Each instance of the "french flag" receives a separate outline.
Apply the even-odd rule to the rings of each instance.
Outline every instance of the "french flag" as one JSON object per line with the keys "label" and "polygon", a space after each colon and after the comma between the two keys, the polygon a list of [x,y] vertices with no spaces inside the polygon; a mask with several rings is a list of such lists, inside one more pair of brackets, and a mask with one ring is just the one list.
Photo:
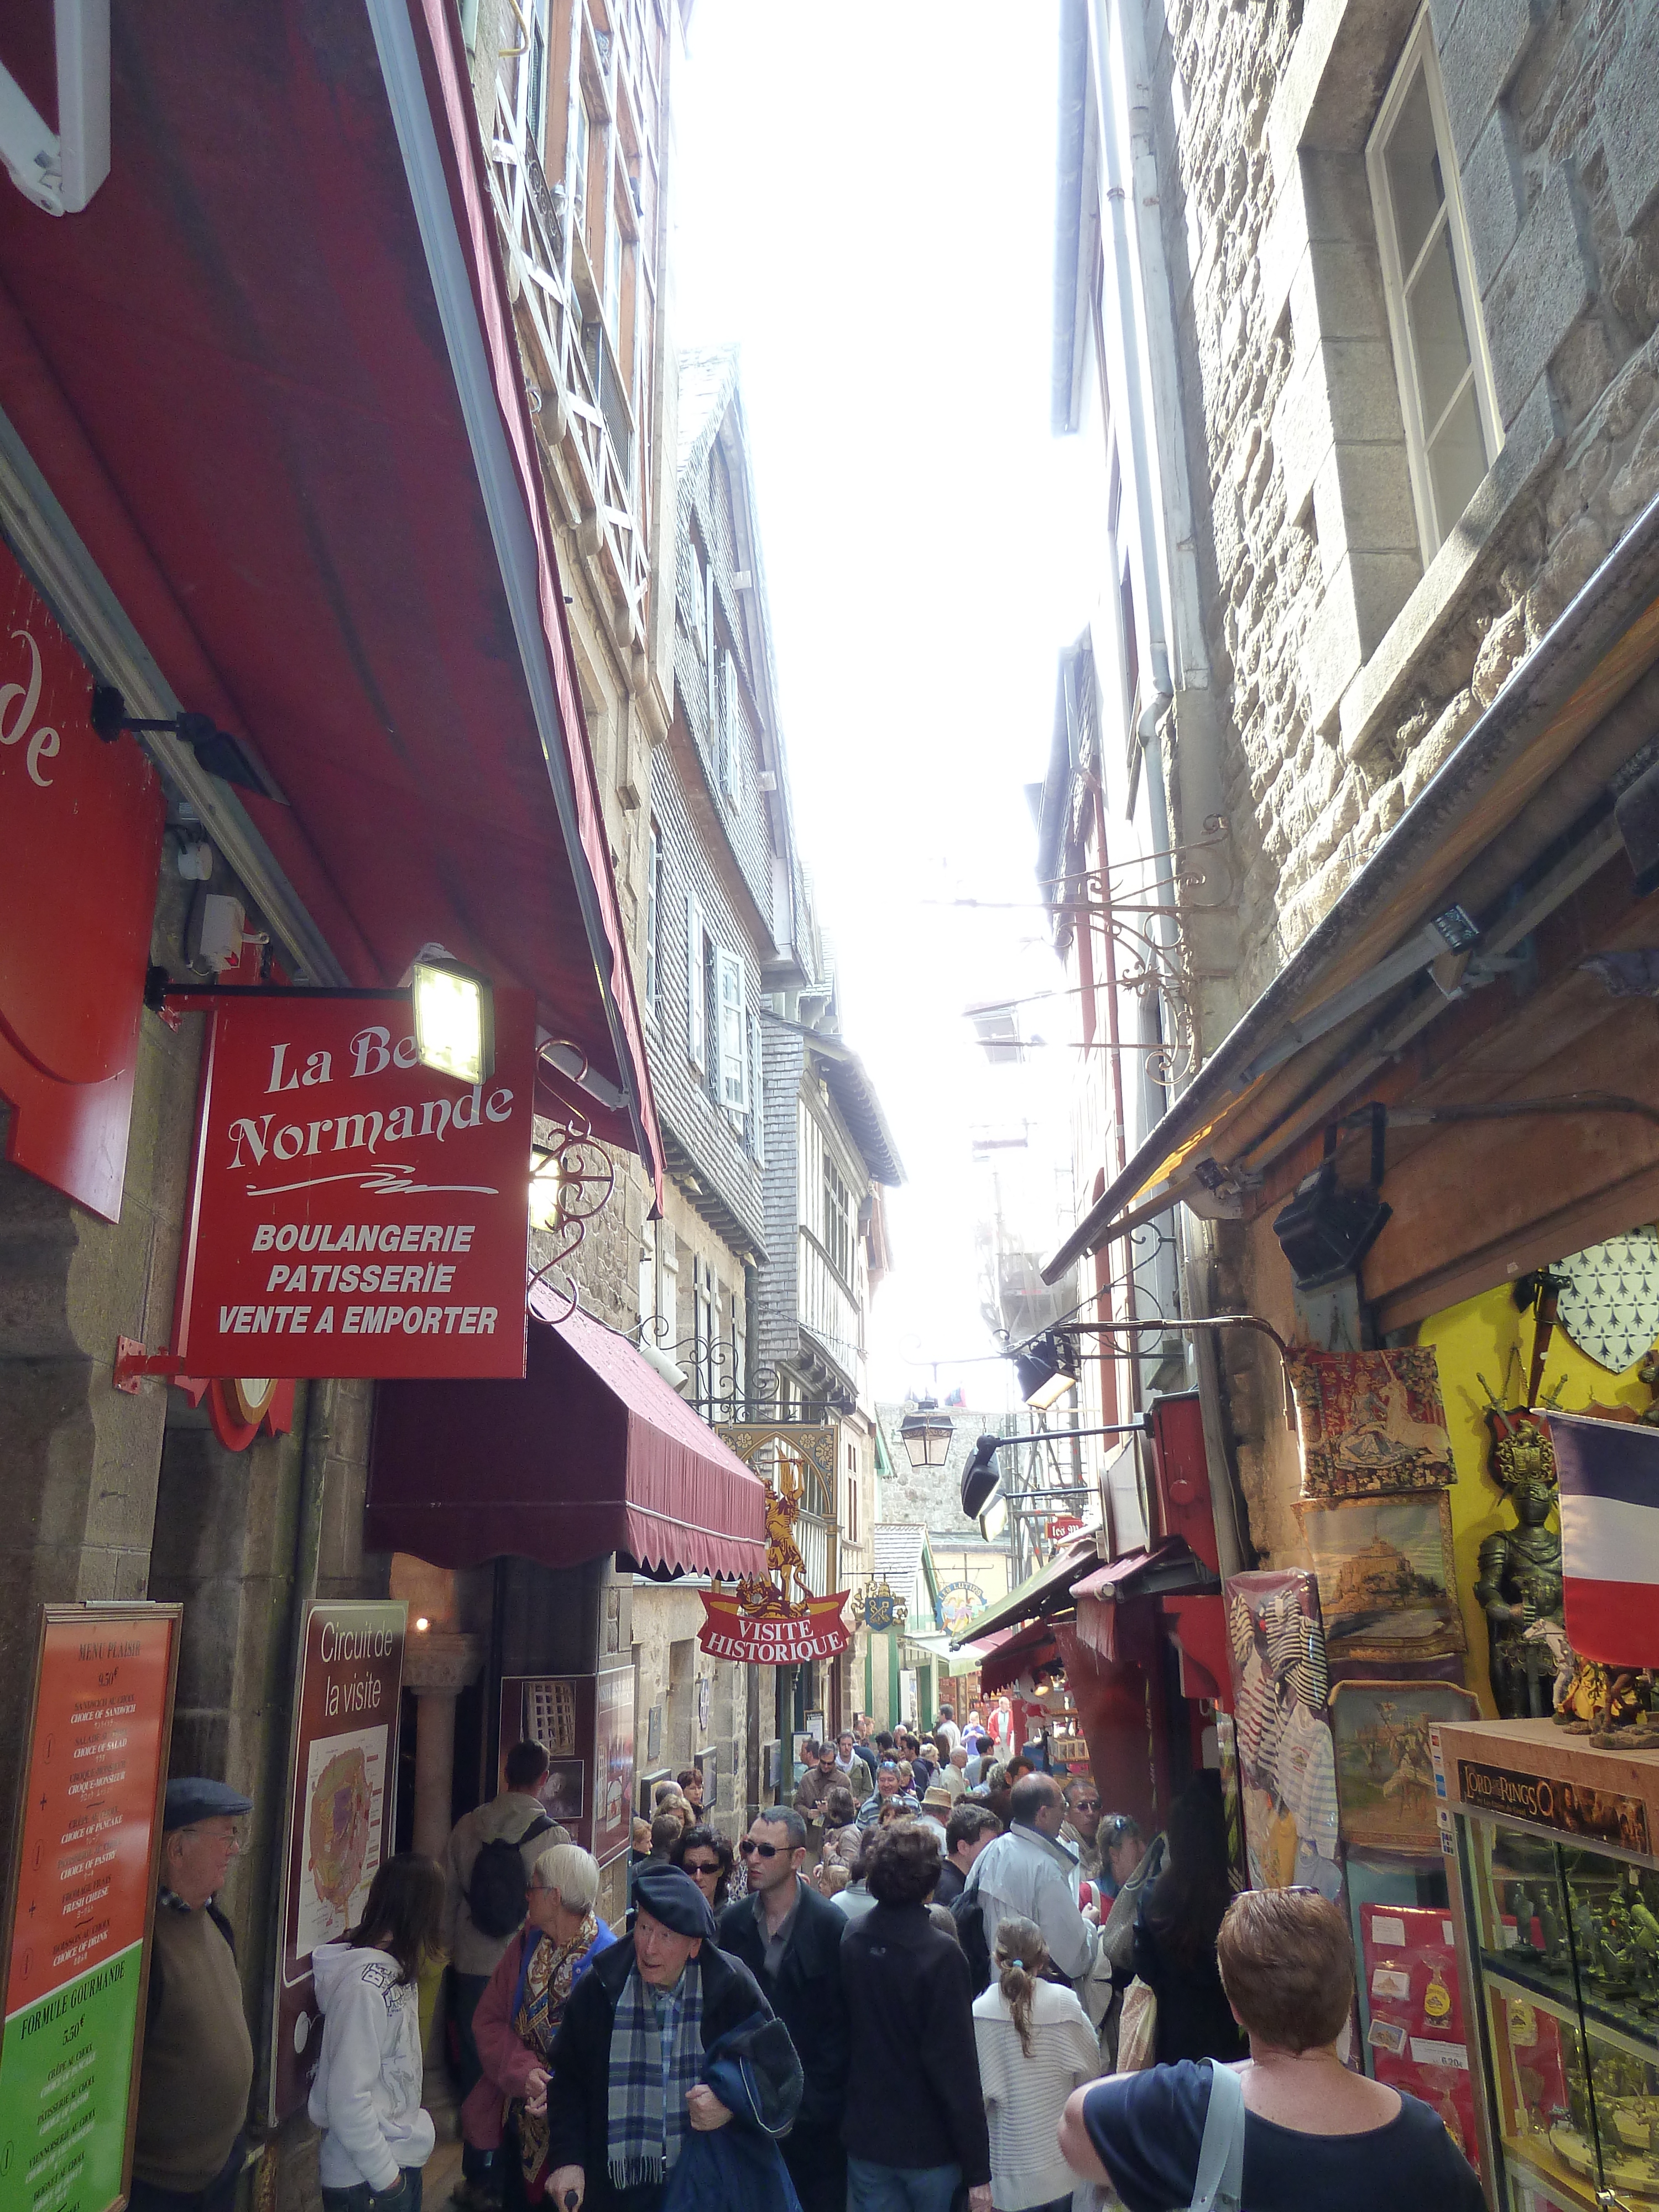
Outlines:
{"label": "french flag", "polygon": [[1659,1667],[1659,1428],[1551,1412],[1548,1419],[1558,1473],[1566,1634],[1573,1650],[1582,1657],[1625,1668]]}

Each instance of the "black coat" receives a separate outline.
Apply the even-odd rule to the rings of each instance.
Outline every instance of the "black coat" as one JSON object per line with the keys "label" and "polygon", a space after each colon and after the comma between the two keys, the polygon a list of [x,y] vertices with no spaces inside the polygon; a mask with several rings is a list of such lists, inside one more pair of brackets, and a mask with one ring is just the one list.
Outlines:
{"label": "black coat", "polygon": [[[580,2166],[586,2174],[583,2212],[657,2212],[666,2186],[659,2183],[617,2192],[609,2181],[609,2096],[611,2044],[617,2003],[635,1958],[631,1936],[602,1952],[573,1989],[550,2054],[548,2108],[550,2166]],[[770,2020],[773,2010],[748,1969],[706,1941],[687,1971],[700,1972],[702,1983],[701,2033],[704,2051],[756,2014]]]}
{"label": "black coat", "polygon": [[957,1941],[933,1926],[923,1905],[878,1905],[848,1929],[841,1955],[853,2045],[842,2138],[852,2156],[908,2170],[957,2164],[969,2187],[990,2181],[988,2125],[981,2093],[972,2007],[974,1994],[968,1962]]}
{"label": "black coat", "polygon": [[753,1895],[730,1903],[719,1916],[720,1947],[750,1971],[788,2029],[805,2079],[799,2124],[809,2128],[838,2129],[842,2117],[848,2062],[848,2024],[839,1951],[848,1923],[836,1905],[803,1882],[789,1939],[775,1986],[769,1983],[764,1972],[765,1944],[756,1920]]}

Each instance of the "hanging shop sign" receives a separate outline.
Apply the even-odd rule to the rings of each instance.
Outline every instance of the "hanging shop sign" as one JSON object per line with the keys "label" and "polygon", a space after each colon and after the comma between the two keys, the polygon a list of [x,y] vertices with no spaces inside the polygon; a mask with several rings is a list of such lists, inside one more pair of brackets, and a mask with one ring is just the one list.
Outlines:
{"label": "hanging shop sign", "polygon": [[119,1218],[142,1012],[165,815],[160,775],[130,734],[106,743],[90,725],[92,678],[87,665],[9,551],[0,544],[0,1096],[10,1103],[6,1157],[105,1219]]}
{"label": "hanging shop sign", "polygon": [[[714,1656],[776,1666],[835,1656],[847,1648],[851,1634],[844,1616],[850,1591],[816,1597],[795,1532],[801,1506],[804,1463],[810,1463],[831,1485],[837,1463],[838,1425],[832,1424],[806,1425],[799,1424],[721,1425],[716,1431],[758,1475],[764,1486],[767,1574],[744,1577],[732,1591],[702,1592],[706,1618],[698,1635],[701,1647]],[[776,1479],[754,1465],[763,1452],[781,1443],[787,1449],[776,1454]]]}
{"label": "hanging shop sign", "polygon": [[125,2200],[129,2181],[141,2040],[138,2033],[156,1879],[176,1663],[179,1606],[43,1607],[9,1916],[3,2036],[0,2047],[0,2203],[104,2212]]}
{"label": "hanging shop sign", "polygon": [[311,1960],[317,1946],[337,1940],[358,1922],[372,1880],[389,1847],[394,1814],[393,1788],[407,1607],[403,1601],[312,1602],[307,1607],[295,1704],[280,1926],[279,1985],[274,2014],[269,2121],[276,2126],[305,2105],[320,2052],[323,2020],[315,2002]]}
{"label": "hanging shop sign", "polygon": [[488,1081],[470,1086],[418,1064],[407,999],[234,996],[215,1003],[204,1071],[193,1183],[173,1355],[181,1371],[197,1376],[522,1378],[526,1364],[526,1284],[533,1077],[533,1006],[528,993],[495,993],[495,1068]]}

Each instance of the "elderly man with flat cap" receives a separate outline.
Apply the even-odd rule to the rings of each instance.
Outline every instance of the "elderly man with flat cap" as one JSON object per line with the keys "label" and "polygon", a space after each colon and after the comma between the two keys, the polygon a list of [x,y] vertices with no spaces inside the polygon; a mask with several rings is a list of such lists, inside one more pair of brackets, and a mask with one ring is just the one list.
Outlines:
{"label": "elderly man with flat cap", "polygon": [[240,1823],[252,1802],[218,1780],[174,1778],[167,1784],[136,2129],[131,2212],[230,2212],[245,2157],[247,2108],[254,2058],[229,1923],[214,1901],[240,1847]]}
{"label": "elderly man with flat cap", "polygon": [[755,2052],[769,2077],[761,2086],[769,2105],[768,2133],[786,2130],[799,2106],[802,2077],[787,2039],[749,1968],[717,1948],[715,1920],[701,1888],[683,1870],[653,1859],[635,1870],[636,1916],[631,1934],[598,1957],[573,1990],[551,2054],[546,2098],[550,2166],[545,2195],[555,2212],[656,2212],[690,2130],[708,2131],[729,2125],[733,2113],[703,2081],[708,2053],[734,2031],[771,2025]]}

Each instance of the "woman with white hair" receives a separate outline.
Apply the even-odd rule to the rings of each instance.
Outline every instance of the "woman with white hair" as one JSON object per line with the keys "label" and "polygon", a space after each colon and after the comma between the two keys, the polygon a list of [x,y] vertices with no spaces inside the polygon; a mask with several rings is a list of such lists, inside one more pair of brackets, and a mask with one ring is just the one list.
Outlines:
{"label": "woman with white hair", "polygon": [[542,2203],[548,2169],[546,2094],[550,2050],[572,1990],[594,1959],[617,1939],[595,1913],[599,1882],[598,1864],[589,1853],[572,1843],[550,1846],[537,1858],[527,1885],[527,1913],[524,1929],[510,1942],[477,2007],[473,2027],[483,2076],[462,2108],[465,2140],[478,2149],[494,2149],[506,2141],[504,2205],[507,2212]]}

